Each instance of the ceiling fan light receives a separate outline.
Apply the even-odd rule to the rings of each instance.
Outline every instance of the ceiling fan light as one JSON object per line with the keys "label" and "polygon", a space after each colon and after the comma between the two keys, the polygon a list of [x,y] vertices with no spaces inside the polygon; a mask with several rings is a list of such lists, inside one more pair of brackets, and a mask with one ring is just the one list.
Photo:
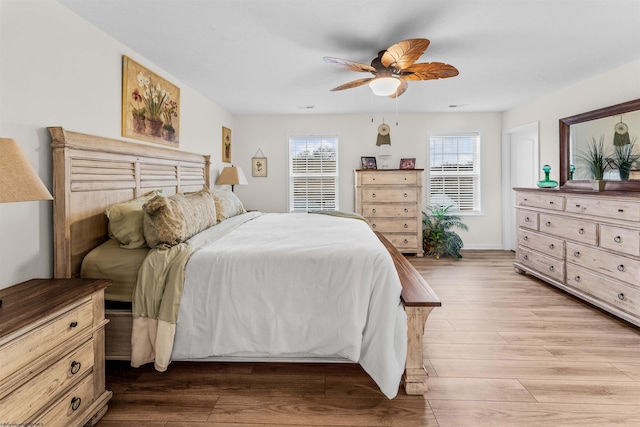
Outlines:
{"label": "ceiling fan light", "polygon": [[394,94],[400,85],[401,83],[399,79],[394,77],[381,77],[373,80],[369,83],[369,85],[373,93],[378,96],[388,96]]}

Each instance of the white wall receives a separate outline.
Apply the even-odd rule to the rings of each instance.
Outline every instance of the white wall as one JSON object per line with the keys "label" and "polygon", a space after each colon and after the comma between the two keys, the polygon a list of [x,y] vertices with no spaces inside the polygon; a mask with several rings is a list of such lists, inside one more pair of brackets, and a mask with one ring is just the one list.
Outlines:
{"label": "white wall", "polygon": [[[180,150],[212,155],[212,173],[214,180],[220,166],[221,140],[221,126],[234,127],[232,116],[147,60],[52,0],[1,0],[0,8],[0,136],[15,139],[32,163],[46,186],[52,190],[51,148],[47,126],[62,126],[68,130],[121,139],[121,92],[122,54],[127,55],[178,86],[181,91],[181,121]],[[0,289],[36,277],[53,277],[52,202],[43,201],[0,204]]]}
{"label": "white wall", "polygon": [[[513,128],[536,121],[540,121],[540,164],[549,164],[552,168],[551,179],[558,180],[559,164],[559,120],[563,118],[632,100],[640,98],[640,59],[576,84],[518,106],[504,112],[502,118],[502,125],[504,129]],[[545,176],[540,170],[540,180]]]}
{"label": "white wall", "polygon": [[[247,208],[271,212],[287,212],[287,164],[288,154],[287,135],[296,133],[311,134],[338,134],[340,138],[339,146],[340,178],[340,210],[354,211],[354,181],[353,170],[360,167],[360,156],[376,156],[380,164],[379,152],[376,144],[377,128],[383,117],[368,115],[296,115],[292,116],[244,116],[235,118],[233,163],[245,170],[250,185],[236,187],[236,193],[245,203]],[[387,116],[386,121],[391,127],[391,144],[393,157],[390,163],[392,168],[398,168],[400,157],[416,157],[416,168],[426,168],[428,136],[430,132],[445,131],[476,130],[481,131],[482,215],[463,218],[471,230],[467,233],[459,232],[467,248],[500,248],[502,244],[501,235],[501,197],[500,193],[501,125],[500,113],[403,114],[399,113],[396,123],[395,113]],[[261,149],[268,160],[268,173],[266,177],[251,177],[251,158]],[[422,189],[427,190],[425,181]]]}

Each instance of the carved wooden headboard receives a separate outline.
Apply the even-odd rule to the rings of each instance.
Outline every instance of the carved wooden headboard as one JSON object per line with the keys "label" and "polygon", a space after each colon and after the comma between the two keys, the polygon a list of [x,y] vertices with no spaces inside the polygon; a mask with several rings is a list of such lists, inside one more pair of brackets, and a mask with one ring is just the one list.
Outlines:
{"label": "carved wooden headboard", "polygon": [[53,160],[53,182],[54,278],[78,277],[82,260],[90,250],[107,240],[107,219],[104,213],[105,207],[141,196],[155,189],[162,189],[164,194],[169,195],[179,192],[196,191],[204,187],[210,187],[210,156],[191,153],[165,148],[67,131],[61,127],[48,127],[52,138]]}

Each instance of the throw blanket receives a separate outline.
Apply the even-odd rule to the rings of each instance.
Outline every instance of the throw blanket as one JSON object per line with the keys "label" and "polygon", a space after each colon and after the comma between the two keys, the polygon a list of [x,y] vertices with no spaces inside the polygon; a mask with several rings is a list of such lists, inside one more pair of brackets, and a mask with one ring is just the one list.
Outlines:
{"label": "throw blanket", "polygon": [[[138,316],[133,322],[143,326],[144,336],[155,337],[155,355],[152,338],[149,353],[142,355],[155,358],[157,370],[165,370],[169,360],[200,359],[216,356],[294,358],[345,358],[361,364],[388,398],[393,398],[397,393],[406,360],[406,317],[400,301],[401,286],[391,257],[365,222],[328,215],[290,214],[264,214],[255,216],[232,231],[206,240],[206,244],[190,241],[191,251],[184,273],[184,287],[178,307],[177,323],[160,319],[155,326],[147,325],[150,316]],[[159,342],[173,338],[173,350],[167,354],[159,348],[170,347]],[[162,300],[159,313],[172,312]],[[176,259],[182,259],[182,250],[174,248]],[[223,226],[228,220],[212,228]]]}

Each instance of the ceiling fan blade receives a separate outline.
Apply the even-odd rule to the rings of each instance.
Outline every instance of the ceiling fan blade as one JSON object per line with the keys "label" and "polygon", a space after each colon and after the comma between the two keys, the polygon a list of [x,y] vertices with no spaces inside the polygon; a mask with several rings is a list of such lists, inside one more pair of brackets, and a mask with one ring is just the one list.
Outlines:
{"label": "ceiling fan blade", "polygon": [[408,39],[395,44],[388,48],[381,56],[381,61],[383,66],[403,70],[411,65],[422,55],[429,45],[430,41],[427,39]]}
{"label": "ceiling fan blade", "polygon": [[337,64],[345,68],[353,71],[362,72],[370,72],[374,73],[376,72],[375,68],[374,68],[369,65],[359,63],[352,61],[331,57],[324,57],[324,60],[329,63]]}
{"label": "ceiling fan blade", "polygon": [[374,78],[363,78],[365,79],[361,79],[349,82],[334,88],[330,90],[332,91],[336,91],[353,88],[369,83]]}
{"label": "ceiling fan blade", "polygon": [[408,87],[408,83],[403,79],[399,79],[401,83],[400,85],[394,94],[388,96],[391,98],[396,98],[403,94],[406,90]]}
{"label": "ceiling fan blade", "polygon": [[410,80],[427,80],[452,77],[456,76],[460,73],[454,66],[439,62],[433,62],[431,63],[421,63],[412,65],[401,71],[400,75],[403,79]]}

